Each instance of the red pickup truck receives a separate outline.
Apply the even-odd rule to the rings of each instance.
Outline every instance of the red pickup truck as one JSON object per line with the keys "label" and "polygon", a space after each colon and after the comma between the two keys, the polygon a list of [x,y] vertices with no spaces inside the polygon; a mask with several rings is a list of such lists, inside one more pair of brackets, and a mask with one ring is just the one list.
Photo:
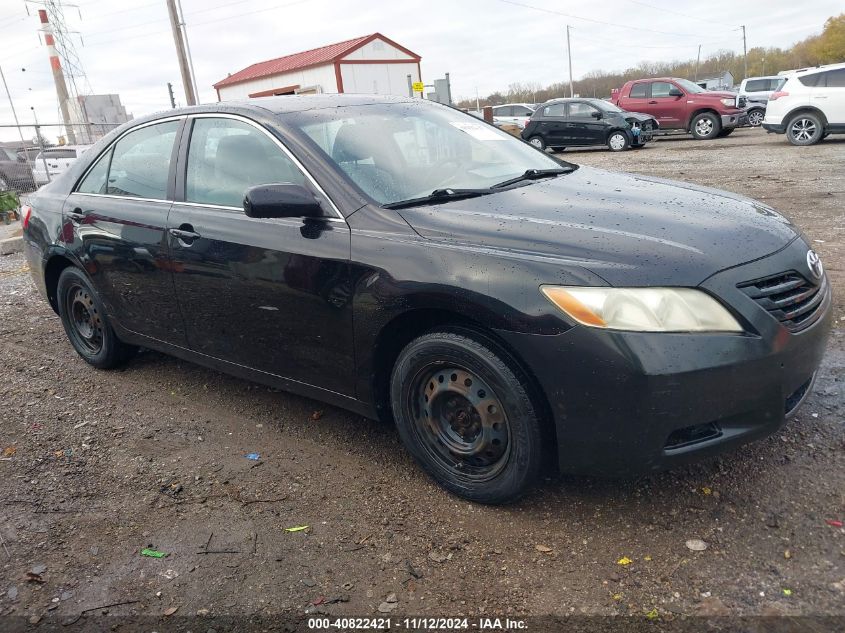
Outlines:
{"label": "red pickup truck", "polygon": [[629,81],[611,97],[611,101],[623,110],[646,113],[656,118],[661,130],[673,129],[690,132],[696,139],[704,140],[727,135],[745,122],[745,98],[730,92],[708,91],[688,80],[676,78],[654,78]]}

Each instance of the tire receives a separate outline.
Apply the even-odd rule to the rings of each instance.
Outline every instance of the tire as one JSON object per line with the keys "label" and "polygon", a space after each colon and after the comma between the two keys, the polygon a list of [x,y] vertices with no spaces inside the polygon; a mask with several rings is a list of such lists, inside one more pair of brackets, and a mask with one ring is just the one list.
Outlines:
{"label": "tire", "polygon": [[715,138],[721,131],[721,122],[717,116],[709,112],[704,112],[695,116],[690,125],[690,131],[695,139],[700,140],[707,140]]}
{"label": "tire", "polygon": [[759,109],[755,109],[748,112],[748,124],[752,127],[759,127],[762,123],[765,116],[765,110]]}
{"label": "tire", "polygon": [[609,134],[607,141],[607,145],[610,150],[615,152],[627,150],[631,144],[628,135],[618,129]]}
{"label": "tire", "polygon": [[400,437],[412,456],[433,479],[450,492],[471,501],[487,504],[502,504],[514,501],[526,493],[538,478],[543,458],[543,444],[538,410],[528,392],[530,381],[508,359],[507,355],[495,342],[475,333],[460,331],[433,331],[412,341],[401,352],[392,371],[390,388],[392,408]]}
{"label": "tire", "polygon": [[546,150],[546,144],[543,138],[539,136],[533,136],[526,141],[536,148],[540,150]]}
{"label": "tire", "polygon": [[791,119],[787,125],[786,132],[787,137],[792,144],[798,146],[807,146],[812,145],[818,142],[822,139],[824,132],[824,126],[819,116],[810,112],[798,114]]}
{"label": "tire", "polygon": [[719,138],[723,138],[728,136],[734,132],[736,128],[727,128],[729,129],[724,129],[720,132],[718,136]]}
{"label": "tire", "polygon": [[137,347],[123,343],[117,336],[110,325],[101,301],[85,275],[77,268],[70,266],[62,271],[57,284],[57,301],[61,320],[71,344],[79,355],[87,362],[97,368],[106,369],[117,367],[129,360],[137,351]]}

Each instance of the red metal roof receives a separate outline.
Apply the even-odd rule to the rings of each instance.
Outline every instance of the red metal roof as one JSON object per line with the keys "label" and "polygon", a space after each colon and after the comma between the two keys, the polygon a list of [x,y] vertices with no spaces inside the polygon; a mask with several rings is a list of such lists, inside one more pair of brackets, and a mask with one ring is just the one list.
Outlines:
{"label": "red metal roof", "polygon": [[253,64],[229,76],[213,85],[216,89],[222,87],[254,79],[336,62],[350,53],[373,40],[378,38],[399,49],[412,57],[417,63],[422,58],[379,33],[372,34],[290,55]]}

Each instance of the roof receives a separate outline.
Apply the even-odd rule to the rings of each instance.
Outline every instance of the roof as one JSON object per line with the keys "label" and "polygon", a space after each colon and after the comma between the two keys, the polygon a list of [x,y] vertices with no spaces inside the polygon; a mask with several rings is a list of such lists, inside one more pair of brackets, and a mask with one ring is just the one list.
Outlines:
{"label": "roof", "polygon": [[253,64],[229,76],[213,85],[214,89],[254,79],[337,62],[352,52],[376,39],[380,39],[411,56],[413,60],[419,62],[421,57],[379,33],[368,35],[305,51]]}

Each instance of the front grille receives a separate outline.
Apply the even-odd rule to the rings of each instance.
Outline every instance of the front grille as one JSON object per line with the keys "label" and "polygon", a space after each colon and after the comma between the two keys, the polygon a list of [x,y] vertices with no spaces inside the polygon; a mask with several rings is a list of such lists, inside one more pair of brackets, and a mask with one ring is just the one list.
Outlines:
{"label": "front grille", "polygon": [[827,281],[824,277],[816,286],[794,270],[776,275],[737,285],[738,287],[787,328],[790,332],[798,332],[810,327],[821,315],[820,308],[824,302]]}
{"label": "front grille", "polygon": [[745,108],[747,104],[747,98],[743,96],[739,96],[737,100],[737,106],[740,108]]}

